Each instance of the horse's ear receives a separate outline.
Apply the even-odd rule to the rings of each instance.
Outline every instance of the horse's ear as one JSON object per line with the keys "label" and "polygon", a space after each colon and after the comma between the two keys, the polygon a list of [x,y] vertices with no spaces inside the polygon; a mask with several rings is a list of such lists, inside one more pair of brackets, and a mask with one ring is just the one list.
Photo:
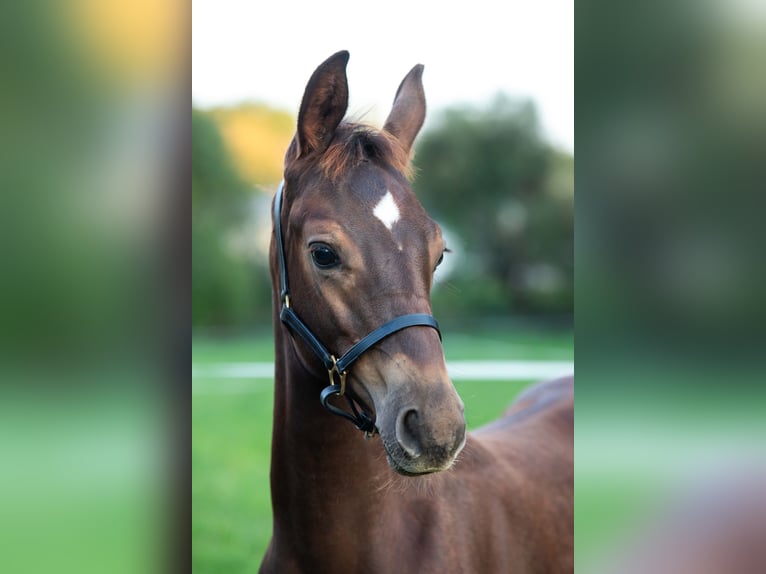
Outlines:
{"label": "horse's ear", "polygon": [[346,113],[348,102],[348,86],[345,69],[349,59],[349,51],[340,51],[330,57],[315,70],[307,84],[299,111],[297,131],[297,156],[301,157],[317,151],[321,152],[327,148],[338,125]]}
{"label": "horse's ear", "polygon": [[422,82],[423,64],[418,64],[405,76],[398,89],[394,100],[393,107],[384,125],[384,129],[396,137],[407,151],[411,149],[412,145],[424,122],[426,111],[426,102]]}

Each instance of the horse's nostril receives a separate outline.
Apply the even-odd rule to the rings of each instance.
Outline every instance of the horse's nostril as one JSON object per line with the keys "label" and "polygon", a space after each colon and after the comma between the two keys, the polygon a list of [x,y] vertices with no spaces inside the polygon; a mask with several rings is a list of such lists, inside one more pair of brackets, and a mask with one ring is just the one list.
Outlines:
{"label": "horse's nostril", "polygon": [[405,426],[411,430],[415,428],[417,424],[418,420],[418,415],[417,410],[413,409],[409,409],[405,414],[404,418],[404,422]]}
{"label": "horse's nostril", "polygon": [[415,409],[408,409],[401,412],[398,418],[396,427],[397,439],[401,447],[413,458],[420,456],[422,451],[418,435],[418,411]]}

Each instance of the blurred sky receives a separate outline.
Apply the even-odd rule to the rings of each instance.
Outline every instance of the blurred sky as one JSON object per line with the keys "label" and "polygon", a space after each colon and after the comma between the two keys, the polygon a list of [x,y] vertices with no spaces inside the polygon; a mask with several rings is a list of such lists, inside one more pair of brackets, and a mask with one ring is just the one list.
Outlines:
{"label": "blurred sky", "polygon": [[489,0],[438,3],[394,0],[379,4],[366,4],[344,0],[258,2],[254,0],[193,0],[193,66],[192,103],[203,108],[251,100],[262,101],[296,113],[308,78],[319,63],[338,50],[349,49],[350,112],[378,125],[384,120],[401,79],[417,62],[425,65],[424,82],[430,111],[457,103],[484,104],[499,90],[511,96],[529,97],[536,102],[544,131],[550,142],[573,153],[574,149],[574,12],[572,0],[547,0],[498,2]]}

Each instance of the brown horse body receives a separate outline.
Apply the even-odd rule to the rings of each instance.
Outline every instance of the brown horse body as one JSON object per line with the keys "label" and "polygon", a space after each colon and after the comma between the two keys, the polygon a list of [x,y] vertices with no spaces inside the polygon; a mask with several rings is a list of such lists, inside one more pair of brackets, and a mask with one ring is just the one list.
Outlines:
{"label": "brown horse body", "polygon": [[[276,367],[271,479],[274,534],[260,570],[264,573],[399,573],[570,572],[573,567],[573,389],[571,378],[536,385],[523,393],[501,419],[466,436],[462,404],[449,379],[437,330],[414,325],[385,338],[364,354],[348,373],[348,393],[374,417],[379,437],[365,438],[354,426],[323,409],[318,397],[329,376],[304,342],[280,322],[279,260],[272,242]],[[285,159],[285,204],[280,214],[285,231],[286,266],[292,283],[291,304],[316,336],[331,349],[343,351],[386,321],[406,313],[430,313],[430,293],[433,271],[445,249],[439,228],[425,213],[405,179],[409,151],[426,113],[418,65],[401,84],[392,111],[381,133],[341,122],[347,106],[346,66],[348,54],[341,51],[322,64],[309,81],[299,114],[298,131]]]}

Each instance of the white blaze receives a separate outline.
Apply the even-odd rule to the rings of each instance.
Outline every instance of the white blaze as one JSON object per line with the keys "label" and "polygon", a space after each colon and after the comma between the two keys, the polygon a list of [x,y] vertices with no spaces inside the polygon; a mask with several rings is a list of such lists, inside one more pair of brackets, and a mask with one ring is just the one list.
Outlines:
{"label": "white blaze", "polygon": [[400,218],[400,213],[397,205],[390,191],[387,191],[386,193],[373,210],[373,214],[390,230],[392,230],[394,224]]}

